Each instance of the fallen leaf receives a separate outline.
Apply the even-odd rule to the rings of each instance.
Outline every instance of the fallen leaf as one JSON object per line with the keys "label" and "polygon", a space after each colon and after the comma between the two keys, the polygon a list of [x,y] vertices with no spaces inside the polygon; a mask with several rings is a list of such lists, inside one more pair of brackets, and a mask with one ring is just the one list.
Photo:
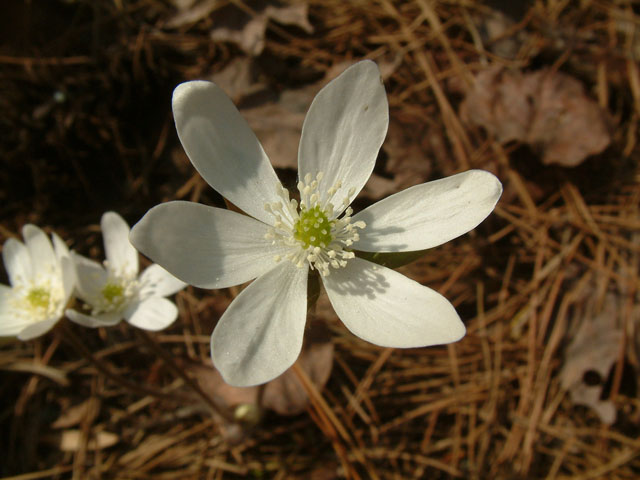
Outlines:
{"label": "fallen leaf", "polygon": [[[87,443],[87,450],[99,450],[108,448],[118,443],[119,439],[118,435],[109,432],[101,431],[90,437]],[[79,430],[66,430],[62,432],[59,446],[62,451],[72,452],[80,450],[82,439],[82,432]]]}
{"label": "fallen leaf", "polygon": [[165,26],[166,28],[175,29],[187,25],[192,25],[209,16],[220,4],[219,0],[174,0],[172,2],[177,9],[177,13],[166,22]]}
{"label": "fallen leaf", "polygon": [[263,105],[254,108],[241,110],[243,115],[260,141],[273,166],[277,168],[288,168],[297,169],[298,147],[301,135],[302,126],[306,112],[315,92],[311,93],[308,89],[284,91],[277,102]]}
{"label": "fallen leaf", "polygon": [[[334,349],[327,328],[322,323],[314,323],[305,335],[305,343],[301,354],[296,362],[307,374],[320,391],[329,379],[332,368]],[[263,393],[262,404],[264,408],[272,410],[281,415],[296,415],[305,411],[310,399],[294,371],[290,368],[283,374],[267,384]]]}
{"label": "fallen leaf", "polygon": [[259,81],[254,62],[252,58],[244,56],[236,58],[232,61],[223,69],[211,75],[210,79],[228,95],[236,105],[241,103],[244,99],[259,92],[267,90],[267,86]]}
{"label": "fallen leaf", "polygon": [[304,3],[283,6],[270,2],[253,0],[245,2],[247,9],[241,9],[233,3],[216,11],[213,16],[214,27],[210,33],[211,40],[235,43],[246,53],[252,56],[256,56],[263,52],[265,42],[265,37],[268,24],[270,20],[285,25],[297,26],[308,33],[312,33],[314,29],[308,20],[308,5]]}
{"label": "fallen leaf", "polygon": [[[579,327],[566,352],[566,359],[560,374],[561,387],[568,391],[572,402],[577,405],[584,405],[593,409],[604,424],[612,425],[616,418],[616,412],[614,404],[609,400],[601,398],[604,384],[612,367],[617,361],[622,343],[623,333],[617,322],[617,300],[615,294],[610,294],[606,297],[604,309],[597,315],[587,315],[582,318],[583,313],[579,314]],[[591,381],[587,376],[590,372],[596,377]]]}
{"label": "fallen leaf", "polygon": [[567,167],[577,166],[589,156],[600,153],[609,145],[611,138],[605,114],[594,101],[587,97],[581,84],[575,79],[565,74],[548,70],[525,73],[497,67],[485,70],[476,77],[475,85],[467,95],[460,109],[461,118],[468,124],[484,127],[501,142],[516,141],[527,143],[540,153],[543,164],[555,164]]}
{"label": "fallen leaf", "polygon": [[243,404],[257,404],[259,389],[258,387],[235,387],[228,384],[224,381],[220,373],[210,363],[204,364],[193,363],[184,367],[188,369],[190,375],[194,377],[199,385],[205,393],[212,396],[217,405],[230,411]]}
{"label": "fallen leaf", "polygon": [[[183,365],[196,380],[205,393],[211,395],[218,406],[234,413],[236,419],[248,425],[256,425],[260,419],[262,409],[270,409],[281,415],[295,415],[305,411],[309,401],[307,394],[291,369],[264,386],[244,387],[235,387],[227,384],[213,364],[200,364],[195,363]],[[318,389],[322,389],[330,376],[333,360],[333,348],[328,331],[324,325],[313,323],[311,328],[305,333],[305,341],[301,354],[296,363],[301,366]],[[260,389],[264,389],[261,396]]]}
{"label": "fallen leaf", "polygon": [[91,400],[89,399],[81,403],[70,407],[62,411],[61,415],[52,423],[51,427],[55,429],[63,429],[78,425],[85,417],[89,411],[90,404]]}

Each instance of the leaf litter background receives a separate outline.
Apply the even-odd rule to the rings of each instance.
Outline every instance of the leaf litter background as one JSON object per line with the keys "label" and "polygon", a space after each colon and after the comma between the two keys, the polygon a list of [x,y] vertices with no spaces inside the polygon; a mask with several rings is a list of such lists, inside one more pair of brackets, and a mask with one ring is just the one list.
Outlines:
{"label": "leaf litter background", "polygon": [[[380,64],[389,97],[391,124],[373,176],[355,205],[360,208],[403,188],[470,168],[484,168],[497,174],[506,188],[494,214],[471,233],[430,252],[401,270],[452,299],[469,330],[464,340],[451,346],[400,351],[372,346],[346,332],[322,295],[310,315],[306,349],[297,369],[264,387],[239,390],[224,385],[209,363],[209,333],[238,290],[204,291],[190,288],[176,296],[182,317],[171,329],[153,336],[217,404],[240,420],[232,423],[213,413],[141,336],[126,326],[91,331],[67,324],[41,339],[24,344],[6,339],[0,346],[0,475],[4,478],[144,479],[303,478],[317,479],[460,478],[632,479],[640,476],[639,325],[638,289],[640,200],[638,125],[640,110],[640,3],[631,0],[566,2],[553,1],[319,1],[298,2],[199,0],[8,0],[0,24],[0,240],[18,236],[27,221],[57,232],[78,252],[100,260],[103,254],[98,222],[103,211],[116,210],[133,225],[151,206],[165,200],[184,199],[222,206],[224,201],[195,173],[178,143],[170,112],[170,95],[177,82],[198,78],[215,80],[230,94],[260,138],[284,182],[293,185],[300,128],[309,103],[320,87],[354,61],[369,57]],[[111,375],[107,378],[68,341],[71,330]],[[127,390],[112,377],[128,379],[147,389]]]}

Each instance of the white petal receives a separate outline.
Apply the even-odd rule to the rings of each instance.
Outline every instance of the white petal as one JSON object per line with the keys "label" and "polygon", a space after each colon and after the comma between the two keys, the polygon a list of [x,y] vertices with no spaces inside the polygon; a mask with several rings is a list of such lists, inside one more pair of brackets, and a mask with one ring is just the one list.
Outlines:
{"label": "white petal", "polygon": [[355,215],[351,221],[364,221],[366,226],[360,233],[360,240],[353,246],[357,250],[372,252],[393,252],[422,250],[442,244],[472,230],[492,212],[502,192],[502,184],[492,173],[480,170],[471,170],[456,175],[412,187],[384,199]]}
{"label": "white petal", "polygon": [[5,336],[15,336],[25,327],[26,323],[20,320],[20,317],[14,314],[11,305],[14,300],[13,297],[14,293],[13,289],[1,284],[0,285],[0,337]]}
{"label": "white petal", "polygon": [[227,210],[184,201],[175,201],[159,205],[151,209],[132,229],[131,240],[139,251],[180,279],[192,285],[203,288],[222,288],[243,283],[256,277],[275,267],[274,255],[284,253],[281,247],[272,246],[264,237],[269,227],[253,218]]}
{"label": "white petal", "polygon": [[102,295],[101,292],[108,279],[108,273],[100,264],[77,253],[73,252],[72,256],[75,268],[77,279],[76,289],[80,298],[89,303],[94,299]]}
{"label": "white petal", "polygon": [[126,278],[136,278],[139,269],[138,258],[138,253],[129,240],[130,228],[124,219],[118,214],[114,212],[107,212],[103,214],[101,221],[101,227],[103,236],[107,266],[110,271]]}
{"label": "white petal", "polygon": [[357,336],[367,341],[380,346],[401,348],[418,347],[455,342],[464,336],[465,328],[451,303],[440,294],[392,270],[358,258],[350,259],[345,268],[331,270],[330,275],[322,279],[332,305],[337,314],[349,330]]}
{"label": "white petal", "polygon": [[204,81],[193,81],[179,84],[173,92],[173,111],[178,135],[187,155],[202,177],[218,192],[246,213],[264,222],[272,224],[274,220],[264,209],[265,203],[271,203],[280,200],[276,193],[280,183],[263,149],[255,135],[226,94],[213,83]]}
{"label": "white petal", "polygon": [[18,335],[21,330],[25,328],[26,324],[25,322],[16,321],[18,318],[7,313],[0,313],[0,337],[14,337]]}
{"label": "white petal", "polygon": [[7,272],[10,283],[14,286],[23,284],[31,279],[33,275],[31,258],[27,247],[16,239],[10,238],[4,243],[2,252],[5,268]]}
{"label": "white petal", "polygon": [[30,255],[34,274],[40,274],[48,276],[56,276],[59,274],[58,261],[51,242],[45,233],[41,229],[32,224],[28,224],[23,227],[23,235],[25,243]]}
{"label": "white petal", "polygon": [[158,264],[152,264],[141,274],[140,279],[141,288],[139,292],[142,299],[154,296],[159,297],[164,297],[172,295],[186,287],[187,284],[175,277]]}
{"label": "white petal", "polygon": [[284,261],[273,270],[258,278],[237,296],[217,323],[211,338],[211,347],[213,362],[227,383],[234,386],[250,386],[267,382],[278,376],[294,363],[301,350],[306,317],[308,268],[298,268],[289,261]]}
{"label": "white petal", "polygon": [[324,193],[338,181],[344,183],[334,198],[334,207],[339,207],[351,188],[355,189],[349,199],[349,204],[362,188],[371,174],[380,148],[386,135],[388,124],[388,105],[384,86],[377,65],[371,61],[362,61],[352,66],[323,88],[314,99],[304,122],[299,149],[299,178],[303,178],[308,173],[315,177],[319,171],[324,172],[324,177],[319,183],[319,190]]}
{"label": "white petal", "polygon": [[176,319],[178,315],[178,310],[175,304],[165,298],[159,297],[151,297],[139,303],[134,304],[127,308],[124,313],[125,318],[130,324],[139,328],[151,331],[156,331],[161,330],[171,325]]}
{"label": "white petal", "polygon": [[111,312],[94,315],[89,315],[83,314],[74,310],[67,310],[65,313],[68,318],[79,325],[90,328],[107,327],[115,325],[121,321],[123,317],[122,313],[118,312]]}
{"label": "white petal", "polygon": [[62,239],[56,234],[52,234],[54,250],[60,265],[65,299],[68,299],[72,293],[76,283],[76,276],[75,265],[68,248]]}
{"label": "white petal", "polygon": [[40,336],[48,332],[58,321],[60,317],[54,317],[32,324],[21,330],[17,337],[22,341],[26,341]]}

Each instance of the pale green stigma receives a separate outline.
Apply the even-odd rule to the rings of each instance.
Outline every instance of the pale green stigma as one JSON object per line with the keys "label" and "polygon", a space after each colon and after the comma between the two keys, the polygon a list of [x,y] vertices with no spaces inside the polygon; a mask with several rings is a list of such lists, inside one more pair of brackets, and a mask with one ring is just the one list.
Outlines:
{"label": "pale green stigma", "polygon": [[110,283],[107,283],[102,290],[102,294],[105,299],[111,304],[116,303],[122,300],[124,292],[122,285]]}
{"label": "pale green stigma", "polygon": [[30,290],[26,297],[26,298],[32,308],[45,309],[49,306],[50,298],[50,292],[42,287],[35,287]]}
{"label": "pale green stigma", "polygon": [[294,237],[304,245],[304,249],[310,246],[325,248],[332,242],[333,238],[331,231],[333,222],[329,221],[325,212],[317,205],[310,209],[301,211],[299,217],[294,226]]}
{"label": "pale green stigma", "polygon": [[[265,235],[265,239],[288,250],[286,254],[273,256],[277,263],[284,257],[301,269],[306,265],[319,271],[321,275],[328,276],[331,268],[345,268],[348,260],[354,258],[355,254],[349,249],[359,238],[358,230],[367,227],[363,221],[352,222],[351,217],[353,210],[348,207],[350,199],[354,196],[355,188],[349,189],[337,210],[333,202],[337,193],[342,187],[342,181],[337,181],[325,191],[320,185],[324,174],[320,172],[314,177],[309,172],[298,182],[297,187],[300,194],[300,202],[290,198],[287,190],[279,184],[276,194],[280,197],[279,201],[265,204],[265,210],[274,216],[273,226]],[[340,212],[344,213],[339,219]]]}

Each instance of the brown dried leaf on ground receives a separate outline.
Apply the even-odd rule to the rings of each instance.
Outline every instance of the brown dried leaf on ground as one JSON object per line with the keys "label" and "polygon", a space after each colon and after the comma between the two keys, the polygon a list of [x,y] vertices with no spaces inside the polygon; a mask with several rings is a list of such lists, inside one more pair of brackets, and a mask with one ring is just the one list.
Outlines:
{"label": "brown dried leaf on ground", "polygon": [[[251,108],[241,108],[242,114],[256,134],[274,167],[283,168],[297,169],[298,147],[301,135],[304,119],[313,99],[324,86],[350,66],[354,62],[340,62],[329,69],[323,79],[302,88],[283,91],[275,101],[263,103]],[[249,73],[250,65],[240,60],[236,64],[211,78],[237,102],[242,98],[261,90],[266,90],[265,85],[253,83]],[[397,58],[377,60],[383,76],[392,74],[397,67]],[[394,194],[397,188],[389,192]]]}
{"label": "brown dried leaf on ground", "polygon": [[194,24],[210,15],[220,4],[220,0],[172,0],[172,4],[176,7],[177,13],[166,21],[165,27],[170,28],[179,28],[186,25],[190,25]]}
{"label": "brown dried leaf on ground", "polygon": [[[281,415],[295,415],[305,411],[309,401],[307,394],[291,369],[265,385],[264,390],[260,396],[260,386],[248,387],[235,387],[227,384],[214,366],[210,364],[194,364],[187,367],[190,374],[194,376],[200,386],[205,392],[213,397],[217,405],[230,411],[234,411],[237,418],[239,412],[238,407],[245,406],[258,406],[262,408],[272,410]],[[296,362],[306,373],[319,390],[323,388],[331,373],[333,361],[333,347],[326,327],[319,325],[314,325],[306,332],[304,345],[301,354]]]}
{"label": "brown dried leaf on ground", "polygon": [[308,19],[308,5],[304,3],[282,6],[274,2],[258,1],[244,2],[248,9],[243,10],[232,4],[222,8],[213,15],[214,27],[209,36],[215,41],[219,41],[235,43],[246,53],[252,56],[256,56],[263,52],[265,44],[265,37],[268,24],[271,20],[284,25],[296,26],[308,33],[313,33],[314,30]]}
{"label": "brown dried leaf on ground", "polygon": [[259,391],[258,387],[235,387],[228,384],[224,381],[218,370],[214,368],[212,364],[208,363],[206,364],[194,364],[187,367],[190,374],[196,378],[196,380],[205,393],[212,396],[217,405],[232,411],[235,407],[245,404],[257,404]]}
{"label": "brown dried leaf on ground", "polygon": [[[612,400],[601,400],[603,386],[612,367],[617,361],[622,343],[623,332],[617,323],[617,300],[615,295],[609,294],[605,300],[605,306],[598,315],[580,314],[584,318],[579,318],[579,327],[567,350],[565,363],[560,373],[561,386],[569,392],[572,402],[577,405],[584,405],[593,409],[598,415],[603,423],[609,425],[613,424],[616,418],[616,411]],[[585,375],[589,372],[597,372],[595,382],[585,381]]]}
{"label": "brown dried leaf on ground", "polygon": [[581,84],[566,74],[545,70],[528,73],[506,70],[500,67],[486,69],[477,76],[475,84],[461,106],[461,116],[466,123],[484,127],[501,142],[516,141],[527,143],[540,152],[543,164],[555,164],[568,167],[577,166],[589,156],[602,152],[609,144],[611,140],[605,114],[594,101],[587,97]]}
{"label": "brown dried leaf on ground", "polygon": [[259,55],[264,49],[266,33],[268,22],[272,20],[283,25],[291,25],[296,26],[308,33],[313,33],[313,28],[308,19],[308,5],[304,3],[289,5],[282,5],[273,1],[256,0],[244,2],[240,4],[228,4],[219,0],[171,0],[177,11],[165,24],[166,28],[174,29],[195,24],[211,16],[213,27],[210,33],[212,40],[235,43],[246,53],[253,56]]}
{"label": "brown dried leaf on ground", "polygon": [[246,57],[238,57],[233,60],[221,70],[211,75],[210,79],[228,95],[236,105],[248,97],[267,90],[268,86],[259,81],[253,58]]}
{"label": "brown dried leaf on ground", "polygon": [[78,404],[63,409],[59,417],[51,424],[51,428],[56,429],[66,429],[78,425],[86,416],[89,413],[91,404],[91,399],[88,399]]}
{"label": "brown dried leaf on ground", "polygon": [[242,113],[252,129],[256,134],[274,167],[297,169],[298,148],[303,124],[306,112],[317,90],[318,89],[308,87],[303,89],[284,91],[277,102],[264,104],[250,109],[243,109]]}
{"label": "brown dried leaf on ground", "polygon": [[[119,442],[119,436],[114,433],[103,431],[98,431],[95,435],[90,437],[86,444],[86,448],[92,451],[105,449],[115,445]],[[84,441],[82,432],[79,430],[66,430],[62,432],[59,443],[60,450],[67,452],[74,452],[79,450],[83,447]]]}
{"label": "brown dried leaf on ground", "polygon": [[[320,324],[315,324],[306,332],[304,349],[296,362],[306,373],[319,390],[323,388],[329,378],[332,369],[334,348],[329,336],[328,330]],[[272,410],[281,415],[297,415],[306,409],[309,402],[309,397],[293,370],[289,369],[282,375],[266,385],[262,400],[262,406]]]}

